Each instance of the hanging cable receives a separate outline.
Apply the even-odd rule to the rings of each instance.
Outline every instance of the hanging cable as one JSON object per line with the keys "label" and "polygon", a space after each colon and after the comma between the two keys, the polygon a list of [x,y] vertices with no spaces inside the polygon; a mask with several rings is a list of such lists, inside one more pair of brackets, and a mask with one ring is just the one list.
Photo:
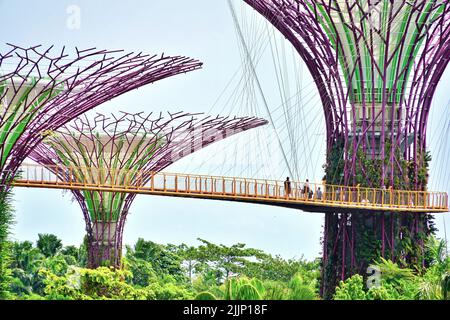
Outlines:
{"label": "hanging cable", "polygon": [[228,4],[231,11],[234,22],[245,53],[247,57],[250,68],[255,80],[260,94],[267,112],[267,114],[274,130],[277,139],[285,161],[290,175],[294,176],[289,164],[289,162],[285,152],[279,136],[273,121],[270,110],[260,83],[254,66],[244,38],[240,26],[239,22],[237,19],[233,4],[231,0],[228,0]]}

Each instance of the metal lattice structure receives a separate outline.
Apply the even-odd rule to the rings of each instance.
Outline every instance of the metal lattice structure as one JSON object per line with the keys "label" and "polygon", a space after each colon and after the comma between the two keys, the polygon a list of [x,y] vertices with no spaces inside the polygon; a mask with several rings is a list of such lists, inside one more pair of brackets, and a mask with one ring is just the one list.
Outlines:
{"label": "metal lattice structure", "polygon": [[192,71],[201,67],[201,63],[190,58],[179,56],[149,55],[92,49],[82,50],[76,49],[74,55],[67,55],[65,48],[56,53],[52,47],[44,49],[39,46],[24,48],[9,44],[11,49],[0,56],[0,161],[1,185],[7,186],[14,177],[19,166],[32,150],[47,134],[87,111],[117,96],[142,86],[180,73]]}
{"label": "metal lattice structure", "polygon": [[[99,114],[92,120],[82,117],[50,134],[46,138],[31,154],[32,159],[45,166],[63,181],[68,181],[99,185],[114,185],[136,187],[148,183],[154,175],[179,159],[220,140],[240,132],[266,124],[265,120],[257,118],[241,118],[205,117],[184,113],[168,114],[168,117],[148,115],[123,113],[119,116],[106,117]],[[136,194],[110,191],[71,190],[82,209],[85,218],[89,247],[88,266],[92,268],[107,264],[117,267],[120,266],[123,230],[128,212]],[[66,169],[60,170],[62,164]]]}
{"label": "metal lattice structure", "polygon": [[[411,190],[426,190],[428,163],[426,128],[432,99],[439,81],[450,59],[450,4],[448,0],[389,1],[385,0],[243,0],[262,15],[290,41],[306,64],[318,88],[325,116],[327,136],[327,164],[326,179],[332,183],[357,186],[361,185]],[[396,260],[402,259],[417,264],[423,263],[423,235],[433,231],[430,216],[424,215],[367,214],[352,215],[342,211],[326,215],[325,224],[323,258],[324,267],[322,292],[325,297],[330,297],[338,279],[344,279],[355,272],[364,273],[370,259],[378,249],[383,256]],[[415,252],[407,252],[401,243],[407,235],[411,240]],[[370,229],[370,238],[363,238],[362,233]]]}

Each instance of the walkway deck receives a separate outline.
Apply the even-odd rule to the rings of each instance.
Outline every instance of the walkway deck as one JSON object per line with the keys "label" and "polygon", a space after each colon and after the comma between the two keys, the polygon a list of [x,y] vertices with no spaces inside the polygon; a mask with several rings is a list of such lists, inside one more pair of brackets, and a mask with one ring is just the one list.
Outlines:
{"label": "walkway deck", "polygon": [[[17,187],[24,187],[118,192],[177,197],[233,201],[293,208],[308,212],[343,212],[347,213],[366,212],[396,212],[431,213],[448,212],[448,195],[444,192],[431,192],[395,190],[386,190],[369,188],[328,185],[324,183],[309,183],[310,193],[306,194],[302,192],[305,184],[298,182],[291,182],[291,194],[287,195],[284,189],[284,181],[279,181],[243,178],[210,176],[191,174],[158,173],[152,174],[133,171],[126,172],[122,171],[100,171],[96,168],[47,167],[26,164],[21,167],[21,177],[12,184]],[[79,180],[80,176],[88,178]],[[149,182],[139,183],[146,180]],[[322,193],[318,192],[319,187]]]}

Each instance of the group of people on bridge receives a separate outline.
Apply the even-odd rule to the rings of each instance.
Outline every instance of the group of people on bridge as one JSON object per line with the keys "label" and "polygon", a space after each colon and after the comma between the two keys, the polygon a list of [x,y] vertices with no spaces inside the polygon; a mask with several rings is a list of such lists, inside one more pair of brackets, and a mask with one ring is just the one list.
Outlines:
{"label": "group of people on bridge", "polygon": [[399,205],[413,207],[417,205],[422,206],[428,205],[431,200],[435,201],[423,192],[396,191],[391,187],[387,188],[384,185],[381,189],[367,188],[362,188],[358,185],[354,187],[350,186],[328,186],[326,196],[323,192],[320,187],[314,184],[314,192],[310,185],[308,178],[302,187],[297,187],[297,183],[294,182],[294,189],[292,183],[288,176],[284,182],[284,197],[296,199],[300,198],[305,200],[320,201],[343,202],[359,203],[364,206],[383,205]]}
{"label": "group of people on bridge", "polygon": [[[309,199],[322,200],[323,193],[320,187],[317,188],[316,193],[314,198],[314,191],[310,188],[309,181],[307,178],[306,181],[303,186],[304,187],[300,189],[300,197],[302,197],[306,199]],[[284,187],[285,195],[286,197],[290,197],[292,194],[292,189],[291,182],[289,177],[287,177],[284,183]]]}

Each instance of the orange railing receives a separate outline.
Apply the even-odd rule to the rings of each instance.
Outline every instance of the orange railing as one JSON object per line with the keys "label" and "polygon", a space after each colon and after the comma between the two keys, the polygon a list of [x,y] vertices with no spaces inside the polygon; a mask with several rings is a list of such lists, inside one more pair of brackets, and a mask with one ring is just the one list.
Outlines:
{"label": "orange railing", "polygon": [[[309,192],[305,192],[305,183],[297,182],[291,182],[291,193],[287,194],[283,181],[231,177],[211,176],[192,174],[178,174],[161,172],[157,173],[145,173],[134,170],[110,170],[84,167],[44,166],[27,164],[21,166],[21,177],[14,182],[15,186],[54,186],[62,188],[90,189],[107,190],[125,192],[180,194],[198,195],[203,198],[224,197],[229,198],[271,200],[282,202],[287,202],[307,203],[338,207],[354,207],[383,210],[396,209],[404,209],[408,211],[421,211],[448,212],[448,195],[444,192],[418,191],[395,190],[331,185],[324,183],[308,183]],[[66,177],[62,180],[60,176]]]}

